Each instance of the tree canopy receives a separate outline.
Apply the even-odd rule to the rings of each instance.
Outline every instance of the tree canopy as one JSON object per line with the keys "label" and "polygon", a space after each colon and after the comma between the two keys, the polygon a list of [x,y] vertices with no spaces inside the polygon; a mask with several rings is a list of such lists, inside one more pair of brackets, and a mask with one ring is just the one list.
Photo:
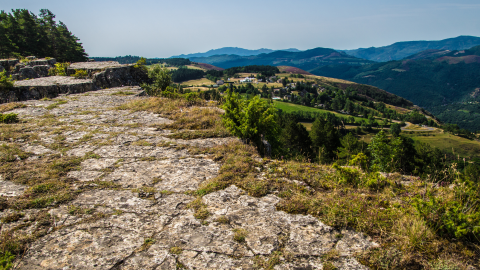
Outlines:
{"label": "tree canopy", "polygon": [[54,57],[60,62],[78,62],[87,60],[87,55],[82,45],[77,37],[70,32],[65,24],[61,21],[55,22],[55,15],[47,9],[42,9],[38,16],[25,9],[16,9],[9,13],[2,10],[0,13],[0,58],[21,57],[29,56],[46,57]]}

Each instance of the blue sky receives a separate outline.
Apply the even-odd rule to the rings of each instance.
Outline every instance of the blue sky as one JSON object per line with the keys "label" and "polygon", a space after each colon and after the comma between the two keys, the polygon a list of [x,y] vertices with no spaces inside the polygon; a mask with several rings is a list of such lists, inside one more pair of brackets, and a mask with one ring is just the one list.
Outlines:
{"label": "blue sky", "polygon": [[148,57],[169,57],[173,55],[201,52],[223,47],[240,47],[250,49],[268,48],[273,49],[298,48],[302,50],[320,47],[339,49],[353,49],[361,47],[384,46],[399,41],[422,40],[437,40],[464,35],[480,36],[480,0],[458,0],[454,1],[434,0],[405,0],[401,1],[383,0],[317,0],[277,1],[247,0],[242,1],[196,0],[129,0],[88,0],[76,1],[54,0],[1,0],[0,9],[7,11],[14,9],[28,9],[37,14],[41,8],[50,9],[81,41],[89,56],[107,56],[136,55]]}

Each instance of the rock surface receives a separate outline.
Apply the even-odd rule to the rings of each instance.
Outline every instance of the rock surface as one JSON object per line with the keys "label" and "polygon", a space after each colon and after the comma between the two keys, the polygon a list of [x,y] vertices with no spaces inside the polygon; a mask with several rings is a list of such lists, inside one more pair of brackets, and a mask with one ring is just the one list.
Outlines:
{"label": "rock surface", "polygon": [[101,62],[84,62],[72,63],[70,66],[71,69],[78,69],[95,70],[99,70],[107,68],[119,67],[126,66],[114,61],[105,61]]}
{"label": "rock surface", "polygon": [[78,79],[68,76],[48,76],[49,69],[53,67],[56,62],[55,59],[37,59],[25,63],[21,63],[17,60],[0,60],[0,67],[8,71],[13,68],[12,77],[15,81],[14,89],[0,93],[0,103],[46,98],[53,98],[63,94],[72,94],[108,88],[138,85],[149,80],[146,71],[142,69],[136,68],[132,65],[123,65],[116,62],[81,62],[71,64],[67,71],[69,75],[75,74],[75,71],[80,69],[88,71],[88,79]]}
{"label": "rock surface", "polygon": [[[295,215],[276,210],[276,204],[281,200],[276,195],[269,195],[259,198],[249,196],[235,185],[200,198],[211,215],[204,221],[195,218],[193,210],[186,206],[197,198],[187,192],[197,189],[200,183],[217,175],[221,165],[205,156],[192,153],[188,147],[210,147],[227,143],[235,138],[183,140],[168,139],[165,135],[172,133],[157,126],[172,121],[152,113],[115,110],[114,107],[138,98],[142,91],[139,87],[123,87],[65,96],[66,103],[49,110],[45,108],[57,101],[25,101],[26,107],[13,110],[22,119],[36,123],[35,119],[49,116],[57,120],[52,124],[31,129],[39,132],[37,141],[20,142],[23,150],[31,153],[30,159],[60,154],[70,157],[83,157],[87,154],[92,156],[80,162],[79,169],[70,171],[67,177],[83,190],[73,201],[46,209],[53,222],[45,233],[30,245],[26,253],[16,262],[19,269],[175,269],[181,266],[187,269],[259,269],[256,260],[269,258],[278,251],[283,253],[274,269],[323,269],[323,255],[336,250],[340,257],[333,264],[340,269],[367,269],[354,258],[354,253],[376,246],[368,237],[350,230],[338,231],[310,215]],[[22,225],[17,233],[33,233],[36,225],[27,222],[29,216],[36,214],[39,210],[26,210],[23,217],[2,227],[2,231]],[[0,196],[19,196],[27,187],[0,179]],[[239,229],[245,233],[245,241],[235,241],[234,236]],[[54,148],[59,139],[68,146],[63,150]],[[12,210],[1,211],[0,217],[10,215]],[[110,183],[115,185],[100,187],[101,183]],[[127,91],[133,95],[116,95]]]}

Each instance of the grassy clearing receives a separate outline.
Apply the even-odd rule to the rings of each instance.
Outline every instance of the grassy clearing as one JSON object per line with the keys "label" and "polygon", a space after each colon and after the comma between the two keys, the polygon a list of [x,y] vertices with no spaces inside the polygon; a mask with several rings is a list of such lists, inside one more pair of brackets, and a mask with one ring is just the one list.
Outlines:
{"label": "grassy clearing", "polygon": [[312,75],[305,75],[306,78],[316,80],[314,79],[318,79],[322,81],[322,82],[329,83],[337,83],[352,84],[356,84],[356,83],[349,81],[347,81],[339,79],[327,77]]}
{"label": "grassy clearing", "polygon": [[188,90],[187,89],[193,92],[198,92],[198,90],[203,91],[207,91],[212,89],[208,87],[200,87],[196,86],[198,87],[188,87],[184,88],[184,90]]}
{"label": "grassy clearing", "polygon": [[[276,108],[280,109],[285,112],[289,113],[297,111],[311,112],[318,113],[332,113],[339,117],[341,117],[346,118],[351,116],[327,110],[321,109],[290,103],[279,101],[273,101]],[[357,121],[363,121],[361,120],[367,121],[367,119],[358,117],[354,117],[356,122]]]}
{"label": "grassy clearing", "polygon": [[411,112],[411,110],[405,108],[399,107],[392,105],[386,104],[386,107],[390,109],[394,110],[398,113],[403,114],[407,114]]}
{"label": "grassy clearing", "polygon": [[221,115],[221,111],[214,107],[202,107],[208,104],[203,101],[198,101],[193,107],[191,102],[181,99],[170,99],[153,97],[146,100],[142,99],[136,100],[118,107],[118,109],[128,109],[134,111],[143,110],[157,113],[174,121],[175,123],[163,125],[160,128],[164,128],[176,130],[177,132],[169,136],[173,138],[190,139],[199,138],[222,137],[229,137],[229,132],[223,127]]}
{"label": "grassy clearing", "polygon": [[471,158],[480,156],[480,142],[475,140],[471,140],[461,137],[457,136],[447,133],[433,132],[422,134],[407,134],[402,132],[402,134],[413,139],[413,140],[430,144],[432,147],[436,147],[443,151],[452,152],[452,153],[460,155],[460,157],[471,157]]}
{"label": "grassy clearing", "polygon": [[299,122],[308,130],[306,131],[311,131],[311,129],[313,125],[313,123],[311,122]]}
{"label": "grassy clearing", "polygon": [[205,69],[194,65],[187,65],[186,67],[190,69],[203,70],[205,71]]}
{"label": "grassy clearing", "polygon": [[205,78],[200,78],[202,79],[192,80],[186,81],[181,83],[181,85],[192,86],[200,86],[205,85],[209,86],[215,84],[215,83]]}
{"label": "grassy clearing", "polygon": [[[402,131],[401,135],[411,138],[415,141],[426,143],[443,151],[457,155],[461,158],[465,157],[469,158],[478,157],[480,156],[480,142],[475,140],[471,140],[461,137],[453,135],[448,133],[443,133],[440,129],[435,131]],[[361,140],[369,143],[372,137],[377,133],[378,133],[379,129],[375,128],[373,131],[361,136]],[[305,125],[307,124],[301,123]]]}

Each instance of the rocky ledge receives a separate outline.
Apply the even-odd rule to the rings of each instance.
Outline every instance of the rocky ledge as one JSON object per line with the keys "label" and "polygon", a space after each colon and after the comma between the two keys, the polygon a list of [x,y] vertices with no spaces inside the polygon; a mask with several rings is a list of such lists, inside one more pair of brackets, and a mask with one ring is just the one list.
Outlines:
{"label": "rocky ledge", "polygon": [[96,88],[92,80],[82,79],[76,79],[72,77],[64,76],[52,76],[50,77],[46,77],[30,80],[15,81],[14,90],[9,93],[7,100],[23,100],[47,98],[54,98],[61,94],[69,94],[82,93],[95,90]]}
{"label": "rocky ledge", "polygon": [[[35,100],[23,102],[25,107],[12,110],[25,121],[22,125],[23,135],[4,144],[16,143],[23,151],[30,153],[26,163],[34,163],[52,157],[84,157],[78,168],[68,172],[67,179],[77,195],[74,199],[64,203],[49,205],[44,208],[28,208],[18,211],[8,208],[0,212],[3,223],[0,231],[18,237],[35,235],[24,255],[14,263],[19,269],[260,269],[259,260],[275,260],[274,269],[324,269],[326,254],[336,254],[337,259],[331,263],[339,269],[368,269],[355,259],[354,254],[377,245],[366,236],[351,230],[338,231],[312,216],[288,214],[275,208],[280,199],[272,194],[258,198],[247,195],[243,190],[233,185],[225,189],[204,196],[200,199],[210,214],[205,220],[197,219],[194,210],[187,206],[198,199],[189,192],[197,189],[201,183],[217,175],[222,164],[194,150],[208,148],[234,142],[236,138],[222,138],[182,140],[168,138],[171,131],[161,127],[173,122],[156,114],[142,111],[134,112],[113,109],[117,106],[133,100],[147,98],[138,96],[143,92],[137,87],[124,87],[65,96],[61,105],[57,100]],[[0,195],[8,201],[14,200],[32,188],[4,175],[0,181]],[[60,104],[52,109],[47,109],[51,104]],[[18,217],[7,222],[9,215]],[[40,221],[34,217],[46,217]],[[58,148],[60,141],[64,148]]]}
{"label": "rocky ledge", "polygon": [[35,59],[25,64],[12,60],[4,60],[0,61],[0,65],[5,66],[9,71],[11,66],[14,71],[12,78],[16,80],[13,90],[0,92],[0,103],[29,100],[30,99],[52,98],[62,94],[73,94],[102,89],[116,87],[141,85],[141,83],[149,81],[146,71],[140,68],[135,68],[134,65],[123,65],[116,62],[81,62],[71,64],[67,71],[71,76],[79,69],[87,71],[88,75],[87,79],[78,79],[68,76],[48,76],[48,71],[55,63],[55,59]]}

